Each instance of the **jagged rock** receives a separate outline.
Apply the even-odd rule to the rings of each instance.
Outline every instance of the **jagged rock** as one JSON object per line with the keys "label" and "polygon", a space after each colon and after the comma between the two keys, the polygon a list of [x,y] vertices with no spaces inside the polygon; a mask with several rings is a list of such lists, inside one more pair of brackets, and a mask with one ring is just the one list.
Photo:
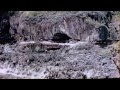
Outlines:
{"label": "jagged rock", "polygon": [[92,19],[101,23],[106,23],[106,14],[103,12],[97,11],[99,12],[95,11],[97,12],[92,12],[88,13],[88,17],[90,17]]}
{"label": "jagged rock", "polygon": [[[12,23],[12,27],[14,25],[16,29],[17,27],[18,36],[16,38],[21,41],[21,40],[25,40],[29,41],[30,40],[34,40],[41,41],[41,39],[44,40],[51,40],[53,37],[55,33],[63,32],[64,33],[71,37],[73,39],[84,41],[89,37],[85,37],[88,36],[92,35],[92,33],[94,33],[95,28],[101,26],[103,22],[104,26],[105,25],[107,20],[106,15],[107,12],[103,11],[84,12],[78,11],[78,13],[74,12],[69,14],[65,12],[60,12],[63,13],[58,15],[59,12],[55,12],[55,14],[51,14],[47,16],[41,15],[43,16],[39,16],[31,17],[27,16],[27,13],[29,12],[20,12],[13,17],[9,20],[15,23]],[[97,23],[91,23],[94,21],[89,22],[89,17],[88,19],[89,14],[92,15],[94,15],[95,18],[98,18],[96,20],[100,25],[97,26]],[[21,14],[21,18],[20,19],[17,17],[20,17]],[[18,19],[15,20],[15,17],[18,18]],[[34,24],[31,23],[35,22],[34,23]],[[83,19],[84,16],[84,21]],[[39,19],[41,20],[38,20]]]}
{"label": "jagged rock", "polygon": [[[89,23],[88,23],[82,19],[82,16],[79,17],[79,13],[78,15],[73,13],[74,14],[70,15],[69,14],[65,16],[62,15],[58,16],[54,15],[50,17],[46,17],[41,21],[36,21],[36,24],[32,24],[32,21],[30,20],[32,17],[27,20],[29,21],[24,21],[22,18],[22,20],[20,19],[21,24],[19,24],[18,29],[19,30],[17,30],[20,36],[24,40],[25,36],[27,39],[28,40],[38,40],[40,41],[42,39],[49,40],[53,38],[51,37],[53,37],[55,33],[59,33],[61,31],[69,36],[71,36],[71,38],[76,39],[82,40],[82,39],[84,40],[86,35],[90,34],[89,32],[91,32],[94,27],[94,25],[93,25]],[[53,16],[55,17],[53,20]],[[75,22],[76,24],[73,23]],[[40,16],[39,18],[41,18]],[[88,32],[86,32],[87,30]],[[19,39],[20,41],[20,38]]]}
{"label": "jagged rock", "polygon": [[[106,29],[102,27],[102,32],[98,33],[96,29],[104,25],[106,12],[102,11],[93,11],[87,12],[89,11],[83,12],[85,11],[67,12],[59,12],[55,11],[48,14],[44,11],[44,15],[37,16],[29,16],[29,11],[26,12],[18,11],[11,17],[10,18],[10,23],[13,27],[11,29],[16,29],[18,37],[16,37],[16,40],[20,40],[14,45],[3,45],[4,48],[0,47],[1,48],[0,63],[0,72],[5,71],[2,73],[7,74],[5,73],[10,74],[15,76],[15,77],[19,75],[21,77],[32,78],[51,79],[89,79],[93,78],[97,79],[106,78],[117,78],[119,77],[119,73],[117,68],[113,60],[117,57],[116,56],[115,52],[113,52],[113,48],[112,44],[106,46],[106,47],[102,48],[98,45],[96,45],[92,42],[94,42],[101,39],[106,40],[107,38],[108,37],[104,35],[108,35]],[[61,43],[55,43],[51,41],[55,34],[61,32],[62,32],[67,35],[67,36],[72,38],[71,42]],[[111,29],[111,27],[109,23],[109,28],[107,28],[111,33],[115,35],[116,31],[112,32],[112,28],[114,28],[114,24]],[[93,15],[95,12],[95,16],[92,21],[92,19],[88,18],[87,14],[89,14]],[[80,41],[75,41],[73,40],[77,39]],[[114,21],[113,19],[112,22]],[[99,36],[100,33],[100,38]],[[21,40],[20,39],[21,36]]]}

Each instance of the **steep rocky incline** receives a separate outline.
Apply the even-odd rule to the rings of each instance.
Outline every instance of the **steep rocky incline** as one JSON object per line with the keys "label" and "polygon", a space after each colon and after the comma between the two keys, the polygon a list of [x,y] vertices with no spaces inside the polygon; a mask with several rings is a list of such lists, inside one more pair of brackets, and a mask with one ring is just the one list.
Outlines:
{"label": "steep rocky incline", "polygon": [[[95,12],[96,14],[94,16],[94,12],[87,11],[89,12],[82,11],[76,12],[64,12],[66,11],[60,12],[58,11],[46,12],[44,11],[39,13],[43,13],[41,14],[36,14],[36,16],[30,14],[36,12],[25,11],[27,12],[18,12],[20,13],[12,17],[11,18],[11,26],[15,26],[16,27],[19,34],[17,38],[19,40],[37,40],[39,41],[44,40],[48,40],[52,39],[52,38],[55,33],[62,32],[66,34],[72,38],[73,39],[82,40],[80,41],[84,41],[89,38],[87,37],[90,36],[91,36],[91,39],[95,38],[92,36],[97,34],[95,29],[102,25],[105,25],[106,21],[106,13],[104,12],[97,11]],[[93,15],[93,17],[89,16],[89,14]],[[16,16],[16,20],[15,18]],[[97,20],[96,18],[97,16]],[[15,19],[15,23],[14,21]]]}

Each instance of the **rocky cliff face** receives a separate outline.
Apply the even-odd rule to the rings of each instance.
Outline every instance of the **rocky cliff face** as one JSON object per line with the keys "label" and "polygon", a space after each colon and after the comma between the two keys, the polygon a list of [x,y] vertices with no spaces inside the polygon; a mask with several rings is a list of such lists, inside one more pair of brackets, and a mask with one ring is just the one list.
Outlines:
{"label": "rocky cliff face", "polygon": [[[46,11],[42,11],[38,13],[39,12],[33,11],[18,11],[14,12],[6,11],[2,12],[1,10],[1,22],[5,17],[7,21],[8,19],[10,23],[10,31],[12,35],[13,33],[16,37],[17,40],[29,40],[27,41],[34,40],[38,41],[45,40],[51,40],[56,33],[62,32],[66,34],[73,39],[79,40],[81,41],[85,41],[89,39],[89,41],[95,39],[93,38],[97,39],[98,37],[97,32],[98,34],[97,28],[101,27],[99,26],[106,26],[110,34],[110,38],[113,39],[118,40],[118,37],[115,37],[118,35],[116,35],[119,29],[119,26],[117,22],[113,21],[114,20],[115,12],[101,11],[93,11],[95,12],[89,11],[78,11],[74,12],[74,11],[69,12],[63,11],[64,12],[56,11],[50,11],[52,12]],[[16,36],[14,32],[18,32],[18,34]],[[1,23],[1,27],[3,26],[4,22],[2,25]]]}
{"label": "rocky cliff face", "polygon": [[[12,45],[8,44],[0,45],[0,73],[6,75],[10,74],[17,78],[32,78],[61,79],[59,78],[66,79],[85,79],[98,78],[96,79],[103,78],[119,78],[119,71],[116,65],[117,58],[117,54],[115,48],[116,43],[119,39],[119,24],[116,19],[116,12],[102,11],[17,11],[13,13],[15,14],[7,15],[11,18],[9,19],[10,25],[10,34],[18,41]],[[59,43],[52,41],[53,37],[55,38],[56,33],[63,33],[69,37],[71,37],[69,41],[63,43]],[[59,39],[61,38],[62,34],[61,34],[56,37]],[[102,42],[102,48],[100,44]],[[100,43],[98,44],[96,46],[96,43]]]}
{"label": "rocky cliff face", "polygon": [[[103,25],[106,26],[107,26],[106,24],[108,19],[106,15],[106,12],[99,11],[93,12],[88,11],[88,12],[83,11],[75,12],[59,12],[52,11],[54,12],[49,12],[49,11],[45,13],[45,11],[42,15],[37,14],[36,16],[32,16],[28,15],[32,12],[28,11],[29,12],[25,11],[27,12],[21,12],[20,15],[20,17],[15,16],[12,17],[11,18],[12,26],[16,27],[19,34],[18,38],[16,39],[21,40],[34,40],[39,41],[44,40],[48,40],[52,39],[52,38],[55,33],[62,32],[66,34],[72,38],[72,39],[76,39],[81,41],[85,41],[89,39],[88,38],[92,40],[98,37],[94,37],[98,34],[96,32],[96,28],[100,28],[98,27]],[[110,30],[111,28],[111,27],[107,30],[114,31],[113,28],[115,27],[112,27],[112,30]],[[13,22],[15,18],[16,17],[17,20],[15,20],[16,22],[17,23]],[[19,16],[19,14],[17,14],[18,16]],[[112,35],[115,36],[117,35]],[[35,13],[34,11],[33,13]],[[95,32],[96,34],[94,34]],[[108,23],[109,25],[109,22]],[[113,40],[113,37],[112,38]]]}

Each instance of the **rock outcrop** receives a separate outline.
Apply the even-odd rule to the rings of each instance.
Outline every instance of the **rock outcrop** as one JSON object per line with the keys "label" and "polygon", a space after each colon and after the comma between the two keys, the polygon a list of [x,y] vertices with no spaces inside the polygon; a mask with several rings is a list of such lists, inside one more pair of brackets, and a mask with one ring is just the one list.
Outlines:
{"label": "rock outcrop", "polygon": [[[14,24],[10,25],[16,27],[18,33],[17,38],[17,40],[29,41],[32,40],[38,41],[45,40],[51,40],[55,33],[57,33],[62,32],[66,34],[73,39],[76,39],[82,41],[88,40],[88,36],[92,36],[93,33],[96,32],[95,29],[103,25],[108,26],[106,25],[110,24],[110,22],[106,23],[108,22],[109,17],[113,14],[107,15],[107,11],[98,11],[90,12],[92,11],[86,12],[82,11],[76,12],[58,12],[48,12],[47,15],[40,15],[39,17],[39,14],[35,16],[29,16],[30,10],[29,12],[25,11],[27,12],[18,12],[20,13],[16,15],[12,17],[11,18],[11,22],[13,22],[15,17],[18,19],[16,20],[15,20]],[[91,14],[94,18],[89,18],[90,16]],[[99,19],[95,20],[93,19],[96,17]],[[91,39],[92,41],[94,37],[91,37]],[[19,14],[21,16],[18,18]],[[111,19],[113,17],[112,15]],[[116,36],[115,34],[114,36]]]}
{"label": "rock outcrop", "polygon": [[[67,11],[39,11],[40,12],[34,11],[18,11],[14,12],[11,12],[10,20],[10,34],[18,41],[12,45],[8,44],[0,45],[0,73],[7,75],[13,75],[7,78],[12,78],[13,76],[17,78],[28,78],[49,79],[88,79],[115,78],[119,78],[120,74],[115,62],[117,62],[117,54],[114,48],[115,41],[119,41],[119,25],[116,21],[114,16],[117,13],[110,11]],[[101,42],[106,46],[104,47],[98,44],[96,46],[95,42]],[[110,43],[105,45],[104,41],[108,41],[112,43]],[[59,35],[56,34],[59,33]],[[60,40],[65,40],[63,41]]]}

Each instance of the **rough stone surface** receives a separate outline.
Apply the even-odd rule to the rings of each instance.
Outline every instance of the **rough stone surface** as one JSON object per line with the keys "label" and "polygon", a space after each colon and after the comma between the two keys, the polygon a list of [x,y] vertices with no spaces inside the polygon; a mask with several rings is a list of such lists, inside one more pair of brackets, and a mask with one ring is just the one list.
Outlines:
{"label": "rough stone surface", "polygon": [[[105,26],[106,21],[106,15],[107,11],[82,11],[60,12],[56,11],[50,12],[49,13],[44,11],[43,10],[42,15],[38,15],[32,16],[31,13],[29,17],[29,13],[33,11],[31,11],[18,11],[11,17],[10,18],[10,23],[12,27],[11,29],[11,33],[13,28],[17,29],[17,34],[12,34],[18,41],[15,44],[11,45],[10,44],[0,45],[0,78],[17,79],[25,79],[23,78],[30,79],[35,79],[33,78],[42,79],[90,79],[113,78],[119,78],[119,72],[117,67],[115,63],[117,60],[116,52],[114,48],[115,43],[114,41],[110,44],[104,47],[95,44],[95,40],[99,40],[99,34],[97,30],[100,26]],[[109,27],[107,27],[107,28],[110,33],[110,40],[118,40],[119,37],[114,37],[118,35],[117,31],[119,31],[119,23],[115,24],[116,21],[114,19],[109,23]],[[51,40],[55,33],[57,33],[58,32],[62,32],[66,34],[70,37],[73,38],[67,42],[63,43],[55,43],[51,41]]]}

